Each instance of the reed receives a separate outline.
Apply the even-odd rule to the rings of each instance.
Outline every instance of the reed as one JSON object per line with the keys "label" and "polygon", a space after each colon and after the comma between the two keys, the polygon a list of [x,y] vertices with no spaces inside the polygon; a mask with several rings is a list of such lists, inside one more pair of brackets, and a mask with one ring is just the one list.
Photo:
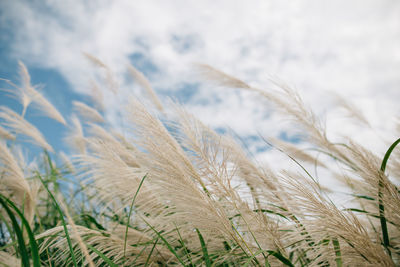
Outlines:
{"label": "reed", "polygon": [[[265,145],[287,156],[288,167],[277,171],[267,165],[259,165],[232,136],[219,134],[204,124],[178,104],[164,105],[160,100],[144,75],[132,66],[127,67],[135,80],[148,94],[154,105],[150,107],[132,95],[127,106],[121,106],[125,127],[132,135],[125,136],[104,119],[103,101],[97,96],[93,105],[74,102],[75,115],[66,121],[53,105],[31,85],[27,68],[20,62],[21,85],[6,81],[12,88],[7,91],[19,99],[22,106],[21,114],[6,107],[0,107],[0,205],[0,258],[5,266],[182,266],[393,266],[400,265],[400,192],[398,187],[400,163],[396,149],[400,139],[389,145],[385,155],[376,154],[365,144],[346,136],[341,143],[331,141],[327,136],[325,126],[295,91],[280,81],[275,81],[276,90],[268,90],[252,87],[246,82],[206,65],[198,66],[206,80],[223,87],[250,91],[263,97],[280,113],[293,121],[307,138],[308,150],[273,138],[265,139]],[[68,127],[66,138],[73,152],[55,152],[36,127],[24,117],[31,106]],[[347,202],[339,205],[329,189],[319,182],[313,169],[324,169],[323,174],[343,184],[351,193]],[[118,84],[110,68],[99,59],[87,54],[87,59],[104,72],[103,83],[118,96]],[[27,140],[43,149],[34,164],[29,164],[20,157],[17,147]],[[344,98],[338,103],[370,130],[371,126],[367,119]],[[293,162],[298,168],[293,171]]]}

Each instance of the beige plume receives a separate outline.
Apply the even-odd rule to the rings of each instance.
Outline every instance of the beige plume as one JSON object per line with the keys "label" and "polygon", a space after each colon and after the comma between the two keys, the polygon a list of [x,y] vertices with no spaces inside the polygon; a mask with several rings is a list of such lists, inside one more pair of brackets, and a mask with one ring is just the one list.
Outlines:
{"label": "beige plume", "polygon": [[82,154],[86,154],[86,141],[81,123],[77,116],[73,115],[71,118],[71,123],[73,124],[69,127],[69,131],[64,139],[71,147],[77,151]]}
{"label": "beige plume", "polygon": [[15,140],[15,136],[13,135],[5,129],[4,128],[0,126],[0,138],[2,138],[8,140]]}
{"label": "beige plume", "polygon": [[105,71],[105,75],[104,79],[106,83],[108,86],[107,87],[115,94],[117,94],[118,90],[118,85],[110,68],[99,59],[96,57],[88,53],[86,53],[84,52],[83,54],[93,65],[98,67],[104,70]]}
{"label": "beige plume", "polygon": [[22,207],[24,207],[24,212],[25,216],[30,223],[33,219],[35,204],[35,190],[32,191],[30,186],[27,180],[25,179],[23,171],[19,165],[18,162],[4,143],[0,141],[0,167],[1,179],[0,188],[3,194],[6,194]]}
{"label": "beige plume", "polygon": [[72,103],[74,107],[74,108],[82,117],[87,119],[87,120],[100,123],[104,122],[104,120],[101,114],[95,109],[79,101],[73,101]]}
{"label": "beige plume", "polygon": [[128,65],[128,69],[133,78],[140,84],[140,86],[144,88],[157,108],[158,110],[163,111],[163,107],[156,93],[152,87],[150,83],[146,78],[143,73],[138,70],[133,66],[132,65]]}
{"label": "beige plume", "polygon": [[65,125],[66,125],[65,119],[63,117],[55,107],[40,93],[31,84],[30,76],[26,67],[22,62],[19,62],[20,72],[21,77],[23,81],[23,87],[16,88],[18,92],[17,93],[20,97],[21,102],[23,105],[23,116],[25,112],[27,107],[31,103],[44,114],[49,117]]}
{"label": "beige plume", "polygon": [[47,143],[44,137],[40,131],[34,126],[24,119],[24,118],[7,107],[1,106],[0,109],[0,118],[4,119],[3,125],[7,127],[13,129],[11,130],[17,134],[22,134],[31,138],[32,143],[40,146],[48,151],[53,152],[53,148]]}

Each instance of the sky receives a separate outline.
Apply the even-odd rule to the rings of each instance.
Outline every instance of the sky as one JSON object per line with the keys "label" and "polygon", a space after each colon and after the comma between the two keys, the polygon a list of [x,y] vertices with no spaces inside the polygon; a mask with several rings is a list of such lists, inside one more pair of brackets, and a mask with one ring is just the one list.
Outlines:
{"label": "sky", "polygon": [[[43,85],[42,91],[55,106],[68,118],[71,114],[71,101],[77,100],[89,103],[90,80],[100,75],[81,53],[88,53],[101,59],[113,72],[120,88],[120,95],[116,97],[103,87],[106,108],[105,115],[109,122],[118,125],[117,111],[127,94],[134,93],[141,97],[142,91],[127,73],[127,65],[132,64],[146,75],[163,103],[167,105],[171,97],[206,124],[222,133],[231,130],[242,138],[252,153],[261,159],[273,158],[259,136],[276,137],[296,143],[299,139],[295,126],[282,119],[269,105],[254,93],[222,88],[204,81],[194,66],[197,62],[208,64],[265,90],[271,89],[271,77],[278,77],[296,89],[306,102],[326,124],[329,136],[334,140],[341,136],[349,135],[379,151],[384,151],[385,145],[380,140],[388,142],[397,137],[394,131],[395,123],[399,118],[400,80],[400,2],[395,0],[329,1],[298,0],[289,2],[268,0],[260,1],[187,1],[180,0],[164,1],[105,1],[5,0],[0,2],[0,77],[18,81],[18,59],[26,64],[31,74],[33,83]],[[60,140],[66,130],[63,126],[32,114],[28,119],[33,121],[57,150],[67,149]],[[365,130],[347,116],[343,109],[335,105],[335,93],[347,99],[368,118],[372,129]],[[0,93],[0,104],[19,109],[19,105]]]}

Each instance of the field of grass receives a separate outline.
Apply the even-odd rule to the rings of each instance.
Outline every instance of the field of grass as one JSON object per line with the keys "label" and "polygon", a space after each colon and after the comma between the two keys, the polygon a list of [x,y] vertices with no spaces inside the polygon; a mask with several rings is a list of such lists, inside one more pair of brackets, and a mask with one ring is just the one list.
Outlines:
{"label": "field of grass", "polygon": [[[67,120],[31,83],[28,69],[20,62],[21,83],[8,81],[9,91],[23,105],[21,115],[6,107],[0,107],[0,266],[248,266],[395,266],[400,264],[400,195],[398,185],[400,177],[399,139],[387,144],[387,152],[380,156],[369,149],[369,144],[361,144],[349,137],[344,137],[342,143],[330,142],[323,124],[306,106],[299,95],[283,83],[275,83],[280,90],[272,91],[259,89],[206,65],[199,66],[204,77],[220,86],[250,91],[261,96],[302,130],[310,149],[300,149],[294,144],[279,141],[265,140],[265,145],[281,153],[299,168],[276,171],[266,165],[257,164],[233,137],[219,134],[205,125],[177,104],[167,108],[175,112],[169,118],[147,79],[133,67],[129,68],[130,73],[147,92],[154,105],[149,107],[133,96],[129,100],[129,104],[123,107],[125,134],[115,129],[102,118],[101,102],[94,94],[92,107],[79,102],[73,102],[76,116]],[[66,139],[75,154],[56,153],[37,128],[24,118],[31,109],[70,127],[70,131]],[[334,179],[349,191],[346,203],[338,205],[332,197],[332,190],[321,185],[314,169],[320,169],[330,179]],[[88,59],[104,70],[106,86],[117,94],[117,89],[110,70],[98,59],[87,54]],[[22,150],[27,141],[42,149],[33,162],[25,161]],[[359,120],[364,120],[360,114],[354,112]]]}

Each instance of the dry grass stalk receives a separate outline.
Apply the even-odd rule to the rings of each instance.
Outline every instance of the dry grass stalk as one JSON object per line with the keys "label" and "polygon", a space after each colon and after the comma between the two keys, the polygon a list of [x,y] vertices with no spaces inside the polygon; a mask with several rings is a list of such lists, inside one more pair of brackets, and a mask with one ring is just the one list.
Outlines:
{"label": "dry grass stalk", "polygon": [[33,219],[36,199],[36,193],[35,187],[31,188],[31,186],[25,178],[25,175],[18,162],[6,145],[2,142],[0,142],[0,165],[1,181],[0,190],[2,194],[13,199],[17,203],[22,207],[24,207],[24,213],[29,223],[31,223]]}
{"label": "dry grass stalk", "polygon": [[15,140],[15,136],[8,132],[7,130],[0,126],[0,138],[8,140]]}
{"label": "dry grass stalk", "polygon": [[19,61],[19,72],[21,79],[22,86],[18,86],[10,81],[8,80],[4,80],[15,89],[13,90],[5,90],[15,96],[21,104],[23,108],[21,117],[24,117],[26,112],[29,105],[32,104],[40,111],[46,116],[66,125],[66,121],[58,110],[38,91],[37,92],[36,86],[31,85],[31,78],[29,74],[28,70],[24,64]]}
{"label": "dry grass stalk", "polygon": [[79,101],[73,101],[73,103],[72,103],[76,111],[84,118],[89,121],[100,123],[104,122],[104,120],[101,114],[95,109]]}
{"label": "dry grass stalk", "polygon": [[129,64],[128,69],[133,78],[144,88],[158,110],[163,111],[163,107],[157,95],[152,87],[150,83],[143,74],[143,73],[136,69],[134,66],[130,65]]}
{"label": "dry grass stalk", "polygon": [[107,85],[107,88],[115,94],[117,94],[118,90],[118,84],[115,79],[113,74],[109,67],[96,57],[88,53],[83,53],[83,54],[93,65],[102,69],[105,71],[105,75],[104,80]]}
{"label": "dry grass stalk", "polygon": [[368,121],[365,117],[363,113],[353,104],[349,102],[350,101],[346,99],[340,95],[334,92],[331,92],[331,94],[335,97],[336,101],[336,102],[339,106],[344,108],[348,113],[350,116],[354,118],[358,121],[369,127],[370,127],[370,125]]}
{"label": "dry grass stalk", "polygon": [[100,111],[104,111],[105,107],[103,96],[103,94],[97,83],[93,80],[90,80],[90,95],[95,105]]}
{"label": "dry grass stalk", "polygon": [[67,136],[64,139],[71,147],[77,151],[82,154],[86,154],[86,141],[84,135],[83,128],[80,121],[77,116],[72,116],[71,119],[72,124],[70,128],[69,127],[69,132]]}
{"label": "dry grass stalk", "polygon": [[53,148],[49,145],[42,134],[37,128],[27,121],[21,116],[10,109],[6,107],[2,106],[0,109],[0,118],[4,120],[3,125],[11,129],[14,133],[18,134],[22,134],[31,138],[32,143],[40,146],[48,151],[53,152]]}

